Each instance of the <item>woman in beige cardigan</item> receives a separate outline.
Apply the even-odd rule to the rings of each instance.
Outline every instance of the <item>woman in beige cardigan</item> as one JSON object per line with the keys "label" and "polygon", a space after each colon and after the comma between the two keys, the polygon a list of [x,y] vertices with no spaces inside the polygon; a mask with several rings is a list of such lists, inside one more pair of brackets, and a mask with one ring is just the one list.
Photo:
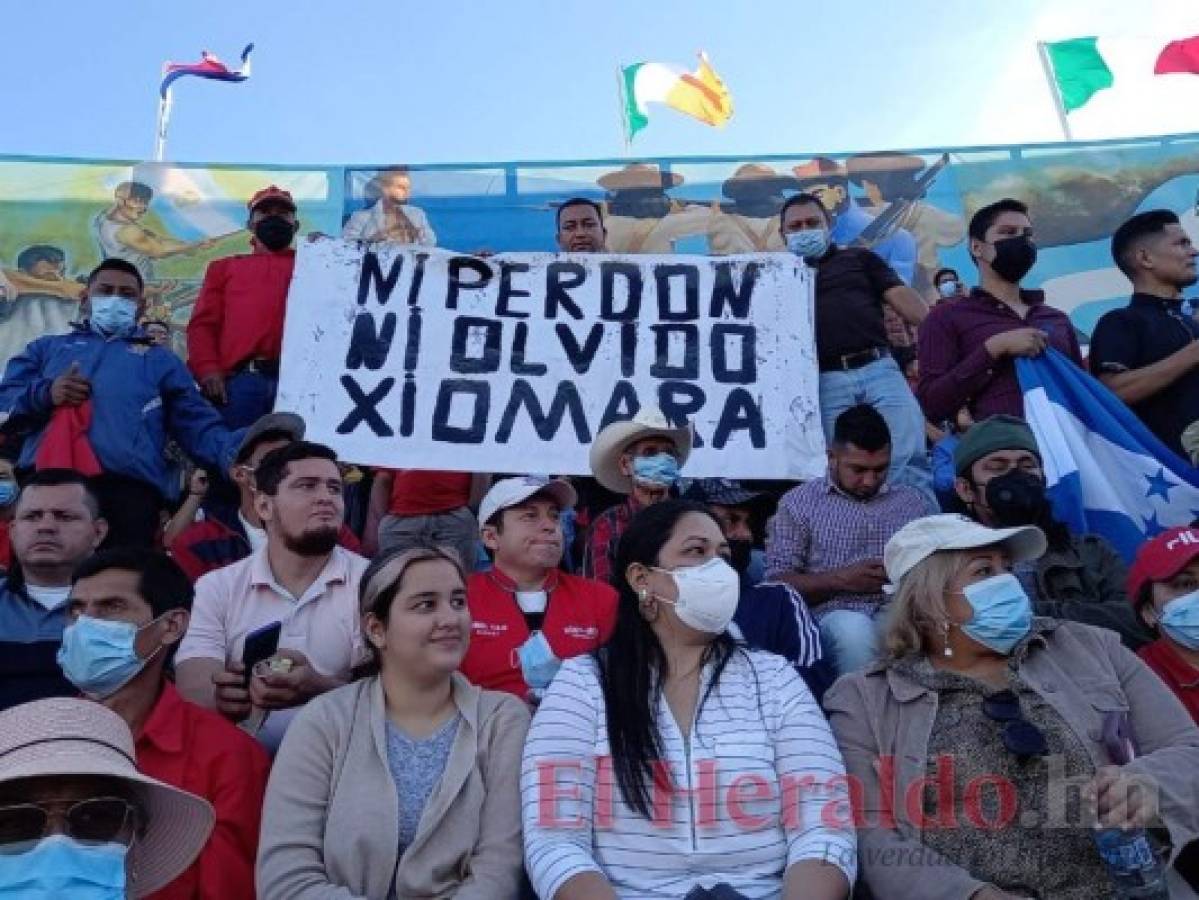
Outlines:
{"label": "woman in beige cardigan", "polygon": [[524,704],[510,695],[477,689],[455,672],[467,650],[471,624],[466,604],[464,575],[458,563],[442,551],[421,549],[402,552],[375,562],[364,574],[360,592],[364,631],[373,654],[372,674],[310,701],[292,723],[275,761],[266,797],[256,881],[261,900],[387,900],[391,898],[454,898],[458,900],[507,900],[517,895],[522,872],[521,817],[518,776],[529,716]]}
{"label": "woman in beige cardigan", "polygon": [[[1195,802],[1195,773],[1199,768],[1199,731],[1168,688],[1106,628],[1033,617],[1030,602],[1012,571],[1013,564],[1039,558],[1047,545],[1042,531],[1033,527],[991,530],[958,515],[937,515],[910,522],[887,542],[883,561],[895,589],[883,659],[865,670],[840,679],[824,699],[854,789],[861,872],[868,887],[881,900],[1006,900],[1034,897],[1056,900],[1095,900],[1115,896],[1092,835],[1094,817],[1108,828],[1149,829],[1168,846],[1171,859],[1199,836],[1199,807]],[[1173,898],[1195,897],[1172,865],[1166,874]]]}

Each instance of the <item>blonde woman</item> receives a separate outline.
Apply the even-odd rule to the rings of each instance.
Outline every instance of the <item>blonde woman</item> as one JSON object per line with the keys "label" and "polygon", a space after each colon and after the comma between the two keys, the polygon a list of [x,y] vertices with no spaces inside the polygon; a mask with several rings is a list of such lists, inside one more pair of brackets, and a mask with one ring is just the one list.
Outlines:
{"label": "blonde woman", "polygon": [[[875,895],[888,900],[1000,900],[1020,897],[1093,898],[1114,896],[1084,810],[1096,811],[1103,825],[1130,828],[1159,827],[1173,855],[1199,834],[1199,806],[1194,799],[1194,774],[1199,768],[1199,731],[1166,686],[1107,629],[1032,617],[1030,602],[1010,570],[1014,562],[1037,558],[1047,546],[1043,533],[1034,527],[993,530],[956,515],[937,515],[912,522],[894,535],[885,548],[884,565],[896,590],[882,661],[840,680],[824,699],[852,784],[861,788],[857,800],[861,875]],[[1123,748],[1109,738],[1121,724],[1137,744],[1137,758],[1117,766]]]}
{"label": "blonde woman", "polygon": [[375,561],[362,576],[360,594],[363,628],[373,658],[355,682],[314,699],[296,716],[276,758],[267,791],[257,873],[259,897],[263,900],[382,900],[413,897],[464,900],[509,900],[517,895],[522,871],[519,782],[521,753],[530,717],[523,703],[511,695],[477,689],[456,672],[468,647],[471,627],[462,568],[451,552],[414,548]]}

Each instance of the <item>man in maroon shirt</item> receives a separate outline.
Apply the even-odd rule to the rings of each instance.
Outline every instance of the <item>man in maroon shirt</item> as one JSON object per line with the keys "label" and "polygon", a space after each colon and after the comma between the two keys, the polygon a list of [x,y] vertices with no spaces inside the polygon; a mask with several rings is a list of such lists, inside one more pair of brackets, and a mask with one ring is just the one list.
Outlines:
{"label": "man in maroon shirt", "polygon": [[1050,346],[1066,354],[1082,367],[1081,351],[1072,325],[1067,315],[1045,303],[1043,291],[1021,289],[1020,283],[1036,263],[1037,252],[1027,206],[1018,200],[1007,198],[980,209],[972,218],[968,229],[970,253],[980,272],[980,285],[964,298],[934,307],[920,328],[918,347],[919,380],[917,394],[927,420],[937,423],[952,419],[965,406],[976,421],[999,413],[1023,417],[1023,397],[1015,372],[1014,358],[1037,356]]}
{"label": "man in maroon shirt", "polygon": [[188,364],[207,398],[219,408],[229,428],[245,427],[272,410],[277,389],[286,299],[294,267],[295,252],[291,245],[298,228],[295,203],[290,193],[272,185],[256,193],[249,202],[248,226],[253,235],[253,252],[214,261],[208,267],[187,331]]}

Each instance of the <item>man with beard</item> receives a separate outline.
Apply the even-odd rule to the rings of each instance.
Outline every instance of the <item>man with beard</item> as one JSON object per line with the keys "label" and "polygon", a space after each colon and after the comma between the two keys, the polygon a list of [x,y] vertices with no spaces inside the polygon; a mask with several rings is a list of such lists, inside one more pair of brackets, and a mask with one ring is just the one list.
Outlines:
{"label": "man with beard", "polygon": [[827,663],[822,664],[822,651],[819,631],[802,597],[789,584],[772,581],[755,582],[749,574],[753,557],[754,534],[753,523],[765,494],[749,490],[737,481],[720,478],[706,478],[693,480],[683,497],[706,505],[718,522],[730,549],[729,562],[741,577],[741,594],[734,618],[734,632],[750,646],[782,656],[795,667],[818,700],[832,680]]}
{"label": "man with beard", "polygon": [[479,516],[481,537],[495,563],[490,571],[471,575],[466,588],[472,623],[472,638],[460,671],[474,684],[487,689],[506,691],[530,702],[538,702],[564,660],[590,652],[605,642],[616,624],[617,592],[607,583],[567,574],[557,568],[563,552],[562,514],[578,500],[572,485],[563,480],[527,476],[499,480],[481,501]]}
{"label": "man with beard", "polygon": [[[226,473],[230,481],[237,488],[238,499],[236,507],[227,511],[219,507],[208,507],[203,519],[187,526],[169,545],[170,555],[193,583],[203,575],[243,559],[267,543],[267,533],[257,510],[254,478],[258,465],[272,451],[303,439],[306,426],[303,419],[293,413],[279,412],[266,415],[247,430],[238,447],[233,464]],[[339,532],[339,545],[358,553],[361,545],[352,530],[343,523]]]}
{"label": "man with beard", "polygon": [[[271,452],[258,464],[255,474],[257,511],[267,533],[267,543],[242,560],[198,579],[191,621],[177,656],[177,685],[184,698],[218,711],[236,723],[245,721],[271,753],[277,748],[296,709],[316,695],[348,682],[351,670],[364,656],[358,609],[358,584],[368,561],[336,545],[344,511],[342,477],[335,452],[324,446],[299,440]],[[247,637],[277,623],[281,624],[276,654],[247,674],[242,661]]]}
{"label": "man with beard", "polygon": [[886,483],[891,455],[891,435],[881,413],[865,403],[846,410],[836,419],[829,447],[827,475],[798,486],[784,495],[769,526],[766,544],[766,578],[790,585],[801,594],[813,612],[820,631],[824,651],[837,675],[862,669],[873,659],[878,645],[878,622],[885,607],[883,589],[887,579],[882,560],[884,545],[902,526],[930,512],[928,502],[918,490],[906,485]]}
{"label": "man with beard", "polygon": [[1032,431],[1022,419],[998,414],[974,425],[964,434],[954,451],[955,491],[972,518],[991,529],[1034,525],[1040,527],[1048,539],[1050,548],[1040,559],[1014,564],[1014,571],[1031,600],[1035,614],[1109,628],[1118,633],[1131,650],[1153,639],[1139,620],[1126,596],[1127,569],[1121,557],[1103,537],[1093,534],[1075,535],[1054,518],[1047,497],[1041,456]]}
{"label": "man with beard", "polygon": [[1099,320],[1092,338],[1089,361],[1092,372],[1137,414],[1161,441],[1176,452],[1183,452],[1182,432],[1199,418],[1199,323],[1181,310],[1182,290],[1199,280],[1196,269],[1198,251],[1172,211],[1155,210],[1136,215],[1118,227],[1112,239],[1112,254],[1121,271],[1131,280],[1134,291],[1127,307],[1108,312]]}

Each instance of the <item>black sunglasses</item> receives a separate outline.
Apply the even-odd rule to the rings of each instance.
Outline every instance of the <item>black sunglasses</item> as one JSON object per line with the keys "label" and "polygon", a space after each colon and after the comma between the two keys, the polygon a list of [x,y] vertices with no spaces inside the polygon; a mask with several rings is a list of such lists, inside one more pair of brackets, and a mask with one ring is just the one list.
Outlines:
{"label": "black sunglasses", "polygon": [[983,713],[992,721],[1003,723],[1002,738],[1005,748],[1011,753],[1023,761],[1036,756],[1042,756],[1048,754],[1048,744],[1045,735],[1039,728],[1024,717],[1018,696],[1012,690],[1002,690],[983,699]]}
{"label": "black sunglasses", "polygon": [[138,808],[128,800],[116,797],[98,797],[73,802],[69,801],[19,804],[0,806],[0,854],[13,845],[27,845],[59,831],[81,842],[90,843],[131,842],[138,823]]}

